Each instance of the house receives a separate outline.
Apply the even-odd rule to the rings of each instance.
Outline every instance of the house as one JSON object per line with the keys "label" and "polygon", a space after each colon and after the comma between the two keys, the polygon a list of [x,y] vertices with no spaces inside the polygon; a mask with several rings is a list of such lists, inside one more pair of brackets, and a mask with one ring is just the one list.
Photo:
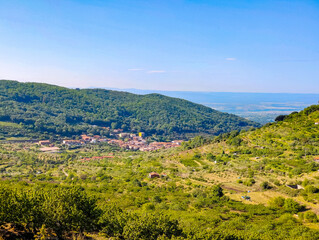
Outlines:
{"label": "house", "polygon": [[315,125],[318,125],[319,123],[319,122],[315,122]]}
{"label": "house", "polygon": [[70,146],[79,146],[83,144],[84,143],[79,140],[63,140],[63,144]]}
{"label": "house", "polygon": [[150,174],[149,172],[149,178],[158,178],[161,176],[159,174],[155,172],[151,172]]}
{"label": "house", "polygon": [[118,133],[123,132],[123,129],[114,129],[113,131],[114,133]]}
{"label": "house", "polygon": [[119,137],[124,138],[125,138],[130,136],[130,133],[121,133],[120,132]]}
{"label": "house", "polygon": [[82,135],[81,136],[82,140],[87,141],[87,142],[91,141],[91,137],[84,134]]}
{"label": "house", "polygon": [[314,161],[318,163],[319,163],[319,157],[314,157]]}
{"label": "house", "polygon": [[182,142],[185,142],[182,140],[176,140],[172,141],[173,144],[179,146],[180,146]]}
{"label": "house", "polygon": [[140,147],[136,146],[129,145],[129,147],[128,145],[129,149],[134,150],[139,150],[139,148]]}
{"label": "house", "polygon": [[39,141],[38,144],[41,145],[49,145],[50,144],[50,140],[41,140],[43,141]]}

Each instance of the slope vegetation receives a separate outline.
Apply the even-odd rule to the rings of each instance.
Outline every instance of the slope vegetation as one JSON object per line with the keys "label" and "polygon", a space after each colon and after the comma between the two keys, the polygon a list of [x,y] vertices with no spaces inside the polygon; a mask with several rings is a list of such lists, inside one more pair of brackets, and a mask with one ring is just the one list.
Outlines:
{"label": "slope vegetation", "polygon": [[0,121],[20,124],[21,128],[13,126],[8,126],[1,132],[6,136],[19,136],[34,133],[55,134],[68,136],[80,134],[84,132],[99,134],[105,133],[107,127],[115,129],[120,128],[132,132],[144,131],[148,135],[158,135],[176,137],[184,137],[202,134],[218,134],[235,130],[246,129],[259,126],[258,124],[231,114],[223,113],[204,106],[180,99],[167,97],[159,94],[138,95],[122,92],[99,89],[71,89],[40,83],[23,83],[12,81],[0,80]]}
{"label": "slope vegetation", "polygon": [[[278,122],[266,125],[259,129],[240,133],[236,131],[218,136],[213,141],[205,145],[203,139],[197,137],[183,146],[186,151],[179,153],[177,159],[183,166],[182,171],[184,176],[189,176],[194,181],[201,181],[206,184],[209,183],[219,183],[223,185],[224,189],[228,189],[231,198],[243,201],[242,196],[248,194],[251,198],[250,203],[258,203],[267,204],[271,198],[277,196],[288,197],[292,197],[298,202],[307,206],[308,210],[312,210],[319,215],[319,171],[319,105],[313,105],[298,113],[293,113],[281,119]],[[201,147],[195,147],[201,145]]]}
{"label": "slope vegetation", "polygon": [[[319,181],[318,165],[314,159],[318,156],[319,106],[312,106],[299,113],[295,113],[278,122],[253,131],[228,133],[217,137],[211,141],[198,136],[178,148],[151,152],[127,151],[120,151],[105,143],[87,144],[74,150],[60,145],[61,152],[51,153],[42,152],[37,144],[28,142],[20,143],[0,142],[0,199],[0,235],[5,239],[9,239],[8,235],[20,234],[19,238],[32,239],[41,236],[52,237],[57,236],[61,239],[79,239],[82,233],[88,235],[95,239],[256,239],[264,240],[275,239],[287,239],[314,240],[319,239],[318,219]],[[149,174],[153,172],[158,173],[157,177],[151,178]],[[113,156],[105,159],[97,156]],[[300,186],[299,190],[288,186]]]}

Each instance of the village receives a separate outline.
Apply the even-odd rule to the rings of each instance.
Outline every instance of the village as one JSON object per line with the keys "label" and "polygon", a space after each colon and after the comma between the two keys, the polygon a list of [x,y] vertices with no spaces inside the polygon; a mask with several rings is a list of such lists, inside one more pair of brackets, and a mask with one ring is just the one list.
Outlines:
{"label": "village", "polygon": [[[90,136],[92,135],[82,134],[79,139],[73,140],[75,139],[63,139],[60,144],[65,146],[69,148],[74,148],[83,146],[87,144],[109,143],[108,144],[120,147],[121,149],[125,149],[135,151],[139,150],[140,151],[155,151],[161,149],[166,149],[180,146],[183,141],[181,140],[176,140],[169,142],[148,142],[145,138],[145,132],[139,132],[138,134],[121,132],[123,131],[120,129],[115,129],[111,135],[114,138],[105,138],[98,135]],[[60,150],[57,143],[52,142],[49,140],[43,140],[37,142],[40,147],[40,151],[45,152],[59,152]]]}

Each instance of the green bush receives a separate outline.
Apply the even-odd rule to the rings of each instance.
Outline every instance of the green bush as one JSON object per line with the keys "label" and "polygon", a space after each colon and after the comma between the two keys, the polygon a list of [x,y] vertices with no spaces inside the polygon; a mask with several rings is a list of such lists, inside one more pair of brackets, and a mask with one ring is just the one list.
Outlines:
{"label": "green bush", "polygon": [[275,197],[277,198],[272,198],[269,202],[269,206],[274,209],[278,209],[283,207],[285,203],[285,198],[281,197]]}
{"label": "green bush", "polygon": [[316,214],[314,212],[308,211],[304,214],[304,219],[309,222],[315,223],[318,222],[318,218]]}
{"label": "green bush", "polygon": [[305,191],[308,193],[314,193],[318,192],[318,188],[317,188],[312,185],[309,185],[305,187]]}
{"label": "green bush", "polygon": [[283,207],[287,212],[296,213],[302,210],[303,208],[303,206],[302,206],[298,203],[292,199],[291,198],[287,198],[286,200],[285,198],[285,202]]}
{"label": "green bush", "polygon": [[246,180],[242,183],[247,186],[253,186],[251,185],[255,184],[255,180],[252,178],[247,180]]}
{"label": "green bush", "polygon": [[271,187],[269,183],[269,182],[266,181],[261,183],[261,188],[265,190],[267,189],[271,189]]}
{"label": "green bush", "polygon": [[169,239],[173,236],[179,236],[182,234],[182,230],[179,227],[178,221],[172,219],[168,216],[163,214],[145,214],[139,215],[132,215],[128,220],[123,230],[123,237],[126,239],[138,240],[136,239],[155,240],[160,236],[164,236]]}
{"label": "green bush", "polygon": [[101,212],[97,207],[95,199],[89,197],[79,188],[65,188],[59,187],[51,189],[24,190],[13,188],[11,188],[0,186],[0,224],[11,223],[21,225],[35,232],[36,230],[41,228],[44,223],[47,228],[51,229],[56,233],[58,237],[62,237],[63,234],[70,231],[93,231],[96,227]]}
{"label": "green bush", "polygon": [[104,208],[103,209],[103,214],[99,220],[99,225],[101,229],[101,233],[102,233],[109,237],[117,237],[122,236],[124,227],[125,227],[127,220],[129,216],[127,213],[123,212],[120,208],[113,206],[109,206]]}

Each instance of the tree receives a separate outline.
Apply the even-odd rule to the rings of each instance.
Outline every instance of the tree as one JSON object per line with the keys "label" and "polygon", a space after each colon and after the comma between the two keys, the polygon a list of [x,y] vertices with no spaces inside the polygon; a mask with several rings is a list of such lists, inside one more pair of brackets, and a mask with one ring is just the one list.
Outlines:
{"label": "tree", "polygon": [[287,198],[286,200],[285,198],[285,202],[283,207],[287,212],[296,213],[303,209],[303,206],[302,206],[298,203],[292,199],[291,198]]}
{"label": "tree", "polygon": [[224,196],[223,190],[220,185],[215,185],[212,190],[212,195],[216,197],[220,197],[219,198],[223,196]]}
{"label": "tree", "polygon": [[318,222],[318,218],[316,214],[314,212],[308,211],[304,214],[304,216],[305,220],[309,222],[315,223]]}
{"label": "tree", "polygon": [[0,186],[0,224],[5,223],[9,223],[18,224],[25,227],[35,232],[44,226],[49,229],[53,230],[59,238],[62,238],[63,234],[70,231],[92,231],[96,229],[98,219],[101,213],[100,209],[96,206],[96,200],[87,196],[80,188],[65,188],[59,187],[52,189],[23,190],[14,188],[4,188]]}
{"label": "tree", "polygon": [[278,209],[279,209],[283,207],[285,203],[285,198],[281,197],[275,197],[277,198],[273,198],[269,201],[269,205],[271,208]]}
{"label": "tree", "polygon": [[113,205],[103,208],[103,213],[98,223],[101,228],[101,232],[110,237],[118,237],[122,236],[123,232],[123,230],[128,220],[128,214],[124,212],[119,208]]}
{"label": "tree", "polygon": [[173,236],[179,236],[182,234],[182,230],[179,228],[179,224],[177,220],[172,220],[169,216],[159,213],[155,214],[145,213],[141,215],[132,215],[124,228],[123,235],[125,239],[130,239],[135,240],[139,239],[156,240],[159,236],[164,236],[170,240]]}
{"label": "tree", "polygon": [[267,190],[265,189],[270,189],[271,187],[269,183],[270,182],[264,181],[266,182],[262,182],[261,185],[262,189]]}
{"label": "tree", "polygon": [[280,115],[276,117],[275,120],[277,122],[282,121],[288,116],[286,115]]}

